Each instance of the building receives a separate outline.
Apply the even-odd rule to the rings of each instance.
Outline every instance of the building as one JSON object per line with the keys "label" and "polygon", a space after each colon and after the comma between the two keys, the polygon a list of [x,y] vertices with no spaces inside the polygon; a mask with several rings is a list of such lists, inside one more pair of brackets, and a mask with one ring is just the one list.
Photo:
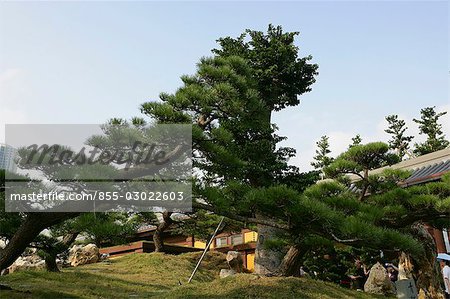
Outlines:
{"label": "building", "polygon": [[[211,249],[214,250],[225,253],[229,251],[237,251],[241,253],[243,260],[244,266],[247,270],[252,271],[254,270],[255,251],[258,234],[254,231],[247,229],[243,229],[237,233],[222,233],[217,235],[211,245]],[[205,247],[206,244],[202,243],[201,246]],[[198,242],[197,246],[201,244]]]}
{"label": "building", "polygon": [[[217,251],[225,253],[231,250],[240,252],[243,259],[244,267],[250,271],[254,270],[255,251],[257,238],[257,233],[248,229],[243,229],[239,232],[227,232],[218,234],[214,239],[209,250]],[[129,244],[109,247],[100,249],[101,253],[109,254],[111,256],[118,256],[130,253],[142,253],[154,251],[153,238],[153,234],[156,228],[154,227],[148,227],[140,230],[134,235]],[[206,241],[197,239],[192,236],[186,236],[175,232],[169,229],[162,234],[163,239],[166,252],[174,254],[189,252],[202,251],[206,246]]]}
{"label": "building", "polygon": [[3,169],[10,172],[16,172],[17,168],[16,164],[14,160],[17,154],[17,150],[10,146],[4,144],[0,144],[0,169]]}

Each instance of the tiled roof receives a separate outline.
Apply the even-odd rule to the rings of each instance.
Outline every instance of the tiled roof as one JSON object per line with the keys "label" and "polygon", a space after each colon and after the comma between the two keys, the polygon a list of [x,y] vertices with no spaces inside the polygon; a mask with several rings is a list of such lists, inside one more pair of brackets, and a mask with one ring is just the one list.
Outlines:
{"label": "tiled roof", "polygon": [[[445,173],[450,172],[450,148],[449,148],[407,160],[401,162],[393,165],[380,168],[370,171],[369,174],[379,174],[384,170],[389,168],[394,169],[407,170],[412,172],[411,176],[406,179],[401,185],[405,187],[432,181],[439,180]],[[355,182],[360,180],[360,177],[356,175],[348,175],[352,182],[353,182],[350,189],[354,193],[359,191],[354,184]]]}
{"label": "tiled roof", "polygon": [[419,168],[414,170],[411,176],[404,181],[404,185],[407,186],[426,182],[440,179],[442,175],[450,171],[450,160],[445,161],[441,161],[441,162]]}

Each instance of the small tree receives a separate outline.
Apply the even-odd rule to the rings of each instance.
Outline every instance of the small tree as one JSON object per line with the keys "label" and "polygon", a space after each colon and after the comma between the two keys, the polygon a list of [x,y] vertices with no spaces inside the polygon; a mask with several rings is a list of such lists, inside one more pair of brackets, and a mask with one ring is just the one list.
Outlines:
{"label": "small tree", "polygon": [[437,113],[435,110],[435,106],[431,107],[428,107],[421,109],[421,119],[413,119],[419,126],[420,134],[423,134],[427,136],[427,140],[422,143],[416,143],[414,153],[420,156],[426,154],[440,150],[445,148],[449,146],[449,141],[445,139],[445,136],[442,131],[442,124],[439,123],[439,119],[448,112],[443,112]]}
{"label": "small tree", "polygon": [[361,190],[359,199],[363,200],[371,183],[369,175],[369,171],[374,169],[393,164],[399,161],[396,155],[389,152],[389,147],[387,144],[380,142],[375,142],[373,143],[369,143],[365,145],[354,145],[346,152],[338,156],[334,162],[328,167],[324,169],[325,174],[333,178],[347,178],[343,175],[350,174],[355,175],[358,179],[356,183]]}
{"label": "small tree", "polygon": [[406,124],[404,120],[398,118],[398,115],[390,115],[385,118],[388,123],[388,128],[383,131],[391,135],[391,140],[389,140],[389,145],[391,149],[396,151],[401,160],[407,153],[408,155],[409,144],[414,137],[405,135],[405,131],[407,130]]}
{"label": "small tree", "polygon": [[312,158],[316,161],[311,163],[312,166],[316,169],[321,170],[325,167],[329,166],[333,161],[333,158],[328,156],[331,152],[329,148],[329,137],[325,135],[321,137],[321,139],[315,144],[317,145],[316,154],[317,155]]}
{"label": "small tree", "polygon": [[68,220],[68,226],[72,228],[73,231],[78,231],[87,238],[87,241],[95,243],[98,247],[115,245],[119,244],[123,244],[125,239],[135,233],[140,223],[138,217],[133,217],[124,213],[115,212],[107,213],[97,213],[84,213],[78,217],[72,220]]}
{"label": "small tree", "polygon": [[349,148],[352,148],[354,146],[360,145],[362,141],[362,139],[360,135],[361,134],[357,134],[356,136],[351,139],[352,140],[352,144],[349,145]]}

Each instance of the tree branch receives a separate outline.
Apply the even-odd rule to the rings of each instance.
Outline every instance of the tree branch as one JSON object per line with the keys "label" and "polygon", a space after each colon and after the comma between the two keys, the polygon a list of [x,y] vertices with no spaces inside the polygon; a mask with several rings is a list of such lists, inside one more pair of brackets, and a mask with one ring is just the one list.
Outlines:
{"label": "tree branch", "polygon": [[231,219],[242,222],[246,223],[259,224],[268,226],[284,230],[288,230],[290,228],[288,225],[279,223],[275,221],[266,219],[268,220],[257,218],[247,217],[238,215],[230,211],[223,211],[216,208],[210,205],[197,202],[193,202],[192,204],[193,208],[201,209],[209,211],[214,213],[218,215],[224,216]]}

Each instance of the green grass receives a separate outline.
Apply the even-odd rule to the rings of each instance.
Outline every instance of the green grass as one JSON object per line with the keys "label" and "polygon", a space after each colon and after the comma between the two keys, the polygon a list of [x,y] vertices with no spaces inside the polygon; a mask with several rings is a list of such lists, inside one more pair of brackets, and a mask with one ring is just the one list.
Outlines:
{"label": "green grass", "polygon": [[187,280],[199,257],[200,253],[189,253],[176,256],[153,253],[149,254],[133,254],[114,259],[110,261],[73,268],[64,269],[61,273],[50,273],[43,271],[29,271],[19,272],[0,277],[0,283],[13,287],[14,291],[1,291],[0,298],[55,298],[59,299],[68,298],[331,298],[377,298],[366,294],[345,289],[333,284],[300,278],[270,278],[247,274],[242,274],[224,279],[218,279],[219,268],[226,268],[224,255],[212,252],[208,254],[194,280],[192,284],[186,285]]}

